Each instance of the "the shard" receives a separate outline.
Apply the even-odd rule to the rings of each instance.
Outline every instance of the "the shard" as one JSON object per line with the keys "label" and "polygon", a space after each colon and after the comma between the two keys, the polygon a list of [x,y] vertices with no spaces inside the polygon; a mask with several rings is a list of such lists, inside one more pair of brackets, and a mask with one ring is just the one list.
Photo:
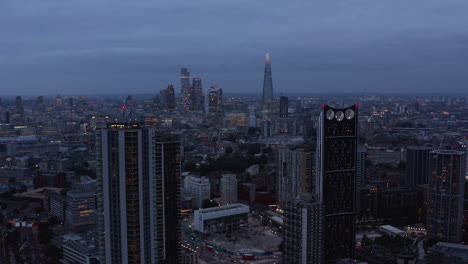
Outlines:
{"label": "the shard", "polygon": [[270,57],[268,53],[266,55],[266,59],[264,75],[263,91],[262,102],[264,104],[272,101],[273,99],[273,93],[272,74],[271,70]]}

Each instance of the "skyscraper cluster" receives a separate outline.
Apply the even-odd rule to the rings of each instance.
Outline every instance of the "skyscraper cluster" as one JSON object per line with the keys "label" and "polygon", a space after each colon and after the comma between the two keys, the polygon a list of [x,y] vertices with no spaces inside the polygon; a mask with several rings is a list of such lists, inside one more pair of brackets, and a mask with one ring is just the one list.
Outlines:
{"label": "skyscraper cluster", "polygon": [[[212,85],[207,91],[205,96],[203,91],[202,80],[201,78],[197,77],[190,79],[190,73],[187,68],[181,68],[181,101],[185,109],[189,111],[203,111],[209,116],[222,115],[223,111],[222,104],[223,106],[223,92],[222,88],[216,85]],[[192,83],[189,81],[192,80]]]}

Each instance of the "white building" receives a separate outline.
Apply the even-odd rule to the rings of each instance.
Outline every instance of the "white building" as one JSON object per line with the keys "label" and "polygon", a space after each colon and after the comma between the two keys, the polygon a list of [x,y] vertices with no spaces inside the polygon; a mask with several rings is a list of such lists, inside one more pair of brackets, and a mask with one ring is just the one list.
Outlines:
{"label": "white building", "polygon": [[185,178],[184,187],[185,191],[185,195],[192,197],[192,206],[195,208],[201,208],[203,201],[211,198],[210,193],[211,195],[211,187],[209,179],[205,177],[187,176]]}
{"label": "white building", "polygon": [[380,231],[389,235],[390,236],[394,237],[398,235],[404,235],[405,232],[404,231],[390,225],[383,225],[379,227],[379,231]]}
{"label": "white building", "polygon": [[72,263],[83,264],[89,264],[95,262],[98,258],[98,249],[96,245],[90,241],[83,238],[77,235],[72,234],[68,234],[63,236],[61,241],[62,245],[64,259]]}
{"label": "white building", "polygon": [[228,233],[234,230],[240,229],[238,228],[247,223],[247,217],[250,209],[248,205],[238,203],[234,204],[204,209],[196,210],[194,212],[194,227],[196,231],[207,234],[212,233]]}
{"label": "white building", "polygon": [[229,204],[237,203],[237,186],[238,182],[235,174],[227,174],[226,175],[222,175],[221,184],[220,182],[221,198],[221,203],[226,205]]}

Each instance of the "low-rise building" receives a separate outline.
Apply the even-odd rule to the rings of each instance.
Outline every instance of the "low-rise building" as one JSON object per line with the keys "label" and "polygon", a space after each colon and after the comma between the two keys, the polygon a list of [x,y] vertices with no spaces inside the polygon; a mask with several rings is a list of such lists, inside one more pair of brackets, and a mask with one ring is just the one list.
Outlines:
{"label": "low-rise building", "polygon": [[228,233],[238,229],[245,224],[247,224],[247,217],[249,213],[250,209],[248,205],[238,203],[234,204],[210,208],[197,210],[194,211],[194,226],[195,230],[201,233],[207,234],[216,233]]}
{"label": "low-rise building", "polygon": [[99,251],[96,245],[91,241],[80,236],[73,234],[67,234],[62,237],[61,244],[63,251],[63,258],[71,263],[80,264],[89,264],[98,263],[97,259]]}
{"label": "low-rise building", "polygon": [[205,177],[185,176],[184,191],[185,195],[192,197],[192,204],[193,208],[202,208],[203,200],[209,200],[211,196],[211,185],[209,179]]}
{"label": "low-rise building", "polygon": [[459,244],[442,242],[438,242],[437,244],[429,248],[427,258],[429,264],[436,263],[446,263],[457,264],[468,263],[468,245],[463,245]]}

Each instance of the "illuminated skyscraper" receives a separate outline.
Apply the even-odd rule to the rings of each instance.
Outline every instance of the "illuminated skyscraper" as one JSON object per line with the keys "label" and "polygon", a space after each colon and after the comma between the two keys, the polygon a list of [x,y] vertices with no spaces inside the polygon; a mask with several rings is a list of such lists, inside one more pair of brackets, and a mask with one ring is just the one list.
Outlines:
{"label": "illuminated skyscraper", "polygon": [[250,106],[248,109],[248,127],[257,127],[257,110],[255,106]]}
{"label": "illuminated skyscraper", "polygon": [[429,237],[437,237],[443,241],[455,243],[460,243],[462,239],[462,232],[463,210],[465,182],[465,161],[466,163],[465,153],[461,151],[445,150],[431,152],[431,174],[429,180],[427,213],[428,211],[426,228]]}
{"label": "illuminated skyscraper", "polygon": [[262,103],[265,104],[271,102],[273,99],[273,91],[272,76],[270,60],[270,56],[267,52],[266,57],[264,76],[263,90]]}
{"label": "illuminated skyscraper", "polygon": [[100,236],[100,255],[101,263],[116,264],[130,263],[128,264],[181,263],[180,243],[181,239],[180,220],[180,143],[177,137],[167,133],[156,130],[141,127],[136,124],[112,124],[98,133],[96,146],[98,166],[97,174],[98,178],[98,229]]}
{"label": "illuminated skyscraper", "polygon": [[182,101],[188,108],[188,101],[190,82],[190,73],[187,68],[181,68],[181,88],[180,86],[181,92]]}
{"label": "illuminated skyscraper", "polygon": [[280,118],[286,118],[288,117],[289,101],[288,97],[284,96],[281,96],[280,99],[280,107],[279,112]]}
{"label": "illuminated skyscraper", "polygon": [[199,111],[203,111],[204,109],[204,99],[202,87],[202,79],[200,78],[194,77],[196,78],[193,78],[192,86],[190,89],[190,101],[191,105],[190,106],[190,110]]}
{"label": "illuminated skyscraper", "polygon": [[218,85],[212,85],[208,90],[206,96],[206,100],[205,104],[206,108],[206,114],[210,116],[222,115],[223,109],[222,105],[223,101],[223,95],[222,88],[217,86]]}
{"label": "illuminated skyscraper", "polygon": [[174,87],[171,83],[167,88],[161,90],[160,93],[160,99],[159,97],[160,102],[165,108],[168,111],[174,111],[175,109],[175,94]]}
{"label": "illuminated skyscraper", "polygon": [[355,205],[356,175],[357,131],[358,127],[357,114],[357,104],[345,109],[337,109],[324,105],[319,119],[317,132],[318,136],[317,143],[316,181],[315,188],[318,195],[318,201],[323,204],[325,212],[324,220],[326,232],[324,236],[325,258],[326,262],[334,263],[337,259],[346,258],[352,258],[354,254],[355,242]]}

